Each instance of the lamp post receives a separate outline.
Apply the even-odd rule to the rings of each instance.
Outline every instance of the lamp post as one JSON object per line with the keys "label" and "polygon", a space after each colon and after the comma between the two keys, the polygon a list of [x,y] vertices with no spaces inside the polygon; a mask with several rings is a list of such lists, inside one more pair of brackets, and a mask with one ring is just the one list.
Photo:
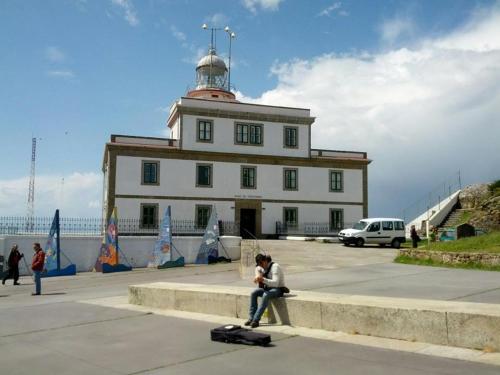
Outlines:
{"label": "lamp post", "polygon": [[229,49],[228,68],[228,91],[231,91],[231,84],[230,86],[231,78],[231,53],[232,39],[235,38],[236,34],[230,30],[230,29],[227,25],[224,29],[224,31],[228,34],[229,40]]}

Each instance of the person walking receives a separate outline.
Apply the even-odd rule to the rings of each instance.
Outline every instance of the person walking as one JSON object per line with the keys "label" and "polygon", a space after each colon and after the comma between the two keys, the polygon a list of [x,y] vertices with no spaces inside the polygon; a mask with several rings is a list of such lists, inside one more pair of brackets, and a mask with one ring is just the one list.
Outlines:
{"label": "person walking", "polygon": [[45,254],[42,249],[39,243],[34,243],[33,248],[35,252],[33,256],[32,262],[32,266],[33,276],[35,284],[35,293],[32,293],[32,295],[41,295],[41,274],[43,270],[44,266]]}
{"label": "person walking", "polygon": [[418,235],[414,225],[412,225],[411,228],[410,232],[410,236],[412,241],[412,246],[413,248],[417,248],[419,239],[420,239]]}
{"label": "person walking", "polygon": [[14,244],[9,255],[8,261],[8,265],[9,269],[7,273],[2,280],[2,284],[5,285],[6,280],[13,277],[13,285],[21,285],[18,283],[19,275],[19,264],[20,260],[24,257],[24,254],[21,254],[18,249],[18,245]]}

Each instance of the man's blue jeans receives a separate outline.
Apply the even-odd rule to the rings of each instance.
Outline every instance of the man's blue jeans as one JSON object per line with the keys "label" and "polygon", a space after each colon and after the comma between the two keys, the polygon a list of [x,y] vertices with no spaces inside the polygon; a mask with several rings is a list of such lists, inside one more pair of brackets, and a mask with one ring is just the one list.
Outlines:
{"label": "man's blue jeans", "polygon": [[35,293],[37,294],[41,294],[41,271],[33,271],[33,276],[35,284]]}
{"label": "man's blue jeans", "polygon": [[[274,288],[267,290],[261,289],[263,288],[258,288],[253,291],[251,295],[250,299],[249,320],[259,322],[263,313],[267,307],[269,303],[270,299],[275,298],[281,297],[283,294],[280,288]],[[261,305],[258,305],[257,301],[258,297],[262,297]]]}

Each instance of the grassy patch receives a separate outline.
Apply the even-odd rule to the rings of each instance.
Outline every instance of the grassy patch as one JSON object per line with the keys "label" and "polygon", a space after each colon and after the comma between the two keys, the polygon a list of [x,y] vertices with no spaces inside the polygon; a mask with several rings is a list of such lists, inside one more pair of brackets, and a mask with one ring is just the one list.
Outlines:
{"label": "grassy patch", "polygon": [[435,261],[431,259],[416,259],[411,257],[405,256],[397,256],[394,261],[396,263],[406,264],[419,265],[438,267],[454,268],[471,269],[489,271],[500,271],[500,266],[490,266],[484,265],[478,262],[473,262],[453,264],[446,263]]}
{"label": "grassy patch", "polygon": [[474,237],[464,238],[456,241],[438,242],[430,243],[429,245],[425,244],[423,247],[419,247],[419,249],[450,252],[473,252],[496,253],[500,253],[500,232],[496,231],[487,234]]}
{"label": "grassy patch", "polygon": [[471,218],[472,214],[472,212],[470,211],[463,211],[459,221],[458,225],[465,223],[468,223]]}

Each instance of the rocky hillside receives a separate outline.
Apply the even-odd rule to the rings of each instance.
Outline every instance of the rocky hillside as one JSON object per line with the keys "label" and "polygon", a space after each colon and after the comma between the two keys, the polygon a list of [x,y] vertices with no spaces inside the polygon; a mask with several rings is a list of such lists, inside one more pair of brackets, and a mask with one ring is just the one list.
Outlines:
{"label": "rocky hillside", "polygon": [[469,186],[462,190],[459,197],[460,204],[463,210],[464,209],[470,210],[470,216],[467,218],[467,222],[477,228],[482,228],[488,230],[500,230],[500,180],[499,180],[491,184],[478,184]]}

